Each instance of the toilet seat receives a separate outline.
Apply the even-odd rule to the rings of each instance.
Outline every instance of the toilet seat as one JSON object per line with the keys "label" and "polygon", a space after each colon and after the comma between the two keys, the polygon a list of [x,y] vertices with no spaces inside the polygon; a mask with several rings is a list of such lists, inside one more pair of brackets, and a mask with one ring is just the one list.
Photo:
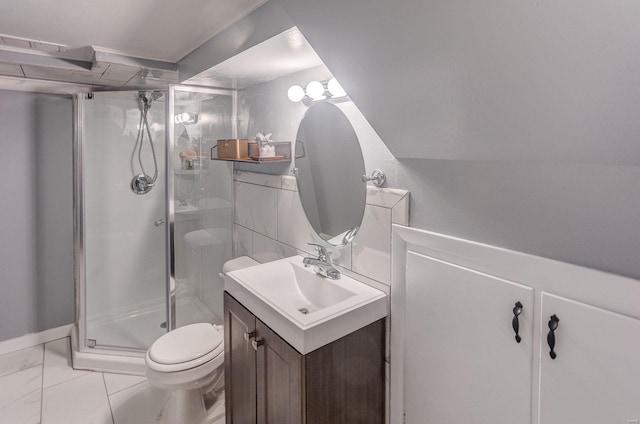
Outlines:
{"label": "toilet seat", "polygon": [[157,339],[149,349],[146,356],[147,366],[155,371],[164,372],[178,372],[197,367],[210,361],[223,354],[224,347],[222,334],[212,325],[208,323],[198,323],[185,326],[169,332]]}

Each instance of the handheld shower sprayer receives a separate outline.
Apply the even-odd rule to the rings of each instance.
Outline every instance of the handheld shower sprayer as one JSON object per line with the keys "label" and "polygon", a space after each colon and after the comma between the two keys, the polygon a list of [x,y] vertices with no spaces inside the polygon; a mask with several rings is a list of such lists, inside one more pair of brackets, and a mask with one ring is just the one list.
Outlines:
{"label": "handheld shower sprayer", "polygon": [[[134,173],[134,177],[131,183],[131,188],[134,193],[140,195],[148,193],[154,185],[157,179],[158,173],[158,167],[156,155],[147,115],[153,101],[162,97],[163,93],[159,91],[153,91],[150,95],[150,100],[147,96],[145,91],[139,91],[136,99],[140,110],[140,118],[138,128],[138,132],[131,158],[131,167]],[[154,168],[154,173],[152,177],[146,173],[142,157],[142,149],[144,142],[144,135],[146,131],[152,153]],[[137,151],[138,163],[142,172],[136,174],[134,160],[136,149]]]}

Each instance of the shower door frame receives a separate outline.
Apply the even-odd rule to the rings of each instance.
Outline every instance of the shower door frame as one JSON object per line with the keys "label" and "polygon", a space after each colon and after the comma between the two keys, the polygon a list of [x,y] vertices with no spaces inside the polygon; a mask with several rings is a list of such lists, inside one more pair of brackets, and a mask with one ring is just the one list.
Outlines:
{"label": "shower door frame", "polygon": [[[73,132],[74,224],[74,273],[76,292],[76,325],[72,332],[72,351],[74,368],[142,375],[145,371],[144,350],[134,348],[98,347],[89,347],[87,342],[86,323],[86,274],[84,234],[84,151],[85,135],[84,131],[85,103],[94,93],[80,93],[73,96],[73,111],[74,119]],[[232,137],[237,138],[237,90],[231,89],[181,85],[176,84],[160,90],[166,95],[165,110],[165,215],[166,293],[166,312],[167,332],[176,328],[176,294],[174,237],[175,219],[174,155],[175,129],[174,116],[176,91],[229,95],[232,100]],[[105,92],[138,91],[137,90],[108,90],[96,92]]]}
{"label": "shower door frame", "polygon": [[[90,346],[87,338],[86,309],[86,261],[85,250],[84,159],[84,147],[86,139],[84,130],[85,108],[85,102],[93,99],[93,92],[77,94],[73,96],[74,120],[73,132],[74,180],[74,274],[76,293],[76,320],[77,326],[72,333],[72,348],[74,368],[82,368],[103,371],[117,371],[140,374],[144,372],[144,359],[145,350],[132,347],[114,347]],[[168,131],[165,131],[165,223],[165,249],[166,261],[165,301],[167,332],[171,329],[171,318],[175,319],[175,315],[171,315],[169,305],[170,286],[175,287],[175,280],[170,281],[173,276],[173,245],[168,242],[173,240],[173,190],[169,185],[172,173],[168,172],[169,144]],[[81,354],[120,357],[122,359],[113,361],[93,360],[87,358]],[[169,89],[158,90],[168,97],[165,106],[165,120],[169,115]],[[114,90],[96,91],[96,93],[135,92],[140,90]],[[135,360],[130,362],[127,358]],[[114,364],[109,366],[104,364]]]}

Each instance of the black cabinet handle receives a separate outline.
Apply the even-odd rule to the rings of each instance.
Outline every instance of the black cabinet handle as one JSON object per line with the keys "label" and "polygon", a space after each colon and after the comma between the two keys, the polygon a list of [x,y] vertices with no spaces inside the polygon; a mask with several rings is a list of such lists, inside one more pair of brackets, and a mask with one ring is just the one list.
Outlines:
{"label": "black cabinet handle", "polygon": [[549,354],[552,359],[556,359],[557,355],[554,350],[555,344],[555,333],[554,333],[558,326],[559,319],[555,314],[550,317],[549,323],[548,321],[548,326],[550,330],[547,336],[547,340],[550,350]]}
{"label": "black cabinet handle", "polygon": [[521,338],[519,334],[519,316],[522,312],[523,306],[519,301],[514,304],[513,313],[512,326],[515,333],[515,339],[517,343],[520,343],[522,339]]}

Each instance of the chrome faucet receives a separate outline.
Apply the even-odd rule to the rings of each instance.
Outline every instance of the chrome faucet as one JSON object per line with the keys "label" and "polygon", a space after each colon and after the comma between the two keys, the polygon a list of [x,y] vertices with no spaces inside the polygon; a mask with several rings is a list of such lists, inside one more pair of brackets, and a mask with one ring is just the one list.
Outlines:
{"label": "chrome faucet", "polygon": [[303,259],[303,263],[305,267],[314,266],[314,271],[319,275],[331,279],[336,280],[340,279],[341,275],[339,271],[334,267],[329,253],[324,246],[313,243],[307,243],[311,246],[315,246],[318,257],[308,256]]}

